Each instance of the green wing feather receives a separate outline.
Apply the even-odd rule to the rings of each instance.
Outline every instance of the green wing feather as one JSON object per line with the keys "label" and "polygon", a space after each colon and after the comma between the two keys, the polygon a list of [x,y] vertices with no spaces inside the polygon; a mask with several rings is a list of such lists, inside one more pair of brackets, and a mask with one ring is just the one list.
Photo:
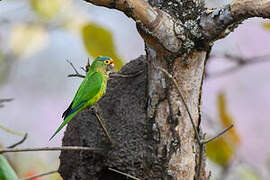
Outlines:
{"label": "green wing feather", "polygon": [[88,72],[85,78],[81,84],[71,104],[67,110],[63,113],[64,120],[62,123],[50,139],[50,140],[73,118],[76,114],[82,110],[95,104],[100,98],[103,94],[102,93],[104,92],[102,88],[103,88],[102,84],[103,84],[104,79],[103,75],[97,72]]}

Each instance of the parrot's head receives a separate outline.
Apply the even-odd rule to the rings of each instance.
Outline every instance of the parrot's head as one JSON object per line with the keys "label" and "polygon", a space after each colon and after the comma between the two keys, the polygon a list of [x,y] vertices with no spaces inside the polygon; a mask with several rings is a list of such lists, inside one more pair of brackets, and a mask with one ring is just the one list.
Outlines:
{"label": "parrot's head", "polygon": [[113,71],[114,66],[114,62],[112,58],[104,56],[100,56],[96,58],[93,62],[91,66],[93,68],[96,70],[100,70],[104,72],[109,73],[112,71]]}

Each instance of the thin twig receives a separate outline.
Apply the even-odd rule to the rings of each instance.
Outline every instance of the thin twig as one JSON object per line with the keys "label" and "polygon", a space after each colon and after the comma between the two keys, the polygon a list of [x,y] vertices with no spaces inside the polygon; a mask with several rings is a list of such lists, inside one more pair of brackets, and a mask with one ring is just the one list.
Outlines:
{"label": "thin twig", "polygon": [[0,108],[4,107],[3,103],[5,102],[9,102],[13,100],[13,98],[6,98],[4,99],[0,99]]}
{"label": "thin twig", "polygon": [[9,133],[20,136],[24,137],[25,135],[25,133],[18,132],[10,129],[0,124],[0,128]]}
{"label": "thin twig", "polygon": [[206,140],[202,140],[201,143],[205,144],[212,141],[216,139],[224,134],[233,127],[233,124],[232,124],[226,128],[215,136]]}
{"label": "thin twig", "polygon": [[[200,175],[201,171],[202,161],[204,149],[205,144],[201,143],[200,145],[199,143],[199,160],[196,172],[196,176],[195,180],[199,180],[200,179]],[[205,134],[203,134],[202,139],[206,138],[205,137]]]}
{"label": "thin twig", "polygon": [[[229,74],[238,70],[245,67],[246,66],[254,64],[266,62],[270,62],[270,55],[266,55],[258,56],[251,58],[246,58],[237,56],[229,55],[231,54],[226,54],[222,56],[221,57],[222,57],[232,61],[236,63],[236,65],[234,66],[221,71],[210,73],[205,77],[210,78],[216,78],[224,75]],[[214,55],[211,57],[219,57]]]}
{"label": "thin twig", "polygon": [[80,67],[80,69],[84,71],[86,73],[87,73],[87,69],[83,67]]}
{"label": "thin twig", "polygon": [[89,56],[87,62],[87,63],[85,67],[86,72],[85,70],[86,74],[89,70],[90,66],[90,61]]}
{"label": "thin twig", "polygon": [[71,62],[68,60],[66,60],[71,66],[73,70],[74,70],[76,74],[79,74],[72,62]]}
{"label": "thin twig", "polygon": [[76,77],[85,78],[85,75],[77,74],[69,74],[68,77]]}
{"label": "thin twig", "polygon": [[13,100],[13,98],[3,98],[5,99],[0,99],[0,103],[7,102],[9,102]]}
{"label": "thin twig", "polygon": [[112,171],[126,176],[132,179],[137,180],[142,180],[136,177],[123,172],[117,170],[112,168],[107,168]]}
{"label": "thin twig", "polygon": [[201,139],[199,135],[198,131],[196,127],[190,112],[186,103],[179,87],[178,86],[177,82],[176,81],[171,74],[164,69],[165,68],[158,67],[160,70],[164,72],[169,79],[171,79],[171,80],[174,84],[176,87],[178,91],[178,95],[179,94],[182,101],[188,114],[194,130],[195,131],[195,135],[199,145],[201,145]]}
{"label": "thin twig", "polygon": [[22,180],[32,180],[32,179],[44,176],[50,175],[55,173],[59,173],[58,172],[57,170],[52,170],[54,171],[50,171],[45,173],[38,174],[33,176],[30,176],[25,178],[19,179]]}
{"label": "thin twig", "polygon": [[129,78],[136,77],[142,73],[144,72],[144,70],[140,70],[142,71],[139,71],[133,74],[125,74],[117,73],[113,72],[115,73],[110,73],[110,77],[114,78],[115,77]]}
{"label": "thin twig", "polygon": [[110,136],[105,126],[104,122],[100,117],[98,113],[98,106],[94,106],[92,109],[92,110],[97,118],[99,123],[102,128],[104,132],[104,133],[110,142],[112,145],[113,143],[112,138]]}
{"label": "thin twig", "polygon": [[80,150],[85,151],[93,151],[99,153],[97,152],[101,152],[105,150],[104,149],[96,148],[85,147],[77,146],[64,146],[60,147],[50,147],[34,148],[20,148],[4,149],[0,149],[0,154],[10,152],[25,152],[42,151],[58,151],[67,150],[82,151]]}
{"label": "thin twig", "polygon": [[9,148],[14,148],[19,145],[23,143],[27,138],[28,134],[26,132],[24,136],[19,142],[18,142],[14,144],[7,147],[7,148],[11,149]]}
{"label": "thin twig", "polygon": [[66,60],[70,65],[75,72],[75,74],[69,74],[68,77],[78,77],[85,78],[85,76],[80,74],[79,72],[78,74],[78,72],[72,62],[71,62],[67,60]]}

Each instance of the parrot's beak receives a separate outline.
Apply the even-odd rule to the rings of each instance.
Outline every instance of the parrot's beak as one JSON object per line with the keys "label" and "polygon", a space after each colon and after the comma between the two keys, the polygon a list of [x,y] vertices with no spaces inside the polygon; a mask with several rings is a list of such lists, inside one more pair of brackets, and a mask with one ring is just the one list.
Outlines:
{"label": "parrot's beak", "polygon": [[108,72],[112,72],[114,68],[114,61],[111,59],[110,61],[112,62],[108,65],[107,70]]}

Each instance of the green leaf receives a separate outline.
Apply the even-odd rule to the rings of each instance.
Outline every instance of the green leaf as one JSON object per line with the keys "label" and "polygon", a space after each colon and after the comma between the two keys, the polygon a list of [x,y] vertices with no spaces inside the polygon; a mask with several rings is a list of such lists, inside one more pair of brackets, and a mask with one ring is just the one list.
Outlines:
{"label": "green leaf", "polygon": [[240,177],[241,180],[260,180],[260,178],[256,172],[254,170],[247,166],[242,166],[238,171],[238,173]]}
{"label": "green leaf", "polygon": [[[227,127],[234,123],[233,119],[229,113],[228,114],[227,107],[224,93],[222,92],[220,92],[218,96],[218,106],[219,116],[222,124],[225,129]],[[240,143],[240,139],[238,134],[234,127],[227,132],[225,133],[228,134],[231,139],[232,145],[236,146],[237,145]]]}
{"label": "green leaf", "polygon": [[123,61],[118,55],[115,49],[114,43],[113,42],[113,38],[111,32],[106,29],[102,27],[92,23],[88,23],[83,26],[81,31],[84,44],[87,51],[93,58],[95,58],[99,56],[107,56],[111,57],[114,61],[115,65],[115,69],[116,71],[120,69],[123,65]]}
{"label": "green leaf", "polygon": [[263,27],[268,30],[270,30],[270,23],[269,22],[265,22],[261,24],[263,25]]}
{"label": "green leaf", "polygon": [[206,154],[209,159],[217,164],[222,166],[225,167],[230,161],[234,153],[234,151],[233,149],[230,145],[226,140],[224,137],[219,137],[219,138],[206,144]]}
{"label": "green leaf", "polygon": [[5,156],[0,155],[0,180],[17,180],[18,178],[15,172],[9,164],[7,160],[3,157]]}

